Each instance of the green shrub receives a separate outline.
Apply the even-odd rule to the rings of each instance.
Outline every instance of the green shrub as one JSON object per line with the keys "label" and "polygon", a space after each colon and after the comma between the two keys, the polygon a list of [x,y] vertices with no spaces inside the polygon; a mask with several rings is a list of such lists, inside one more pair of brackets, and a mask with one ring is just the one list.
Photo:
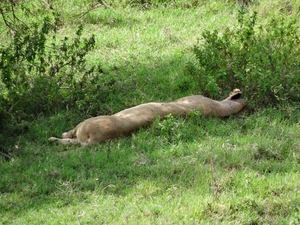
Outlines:
{"label": "green shrub", "polygon": [[[41,21],[37,22],[31,21],[26,24],[17,17],[15,11],[19,12],[23,10],[28,11],[29,9],[24,6],[20,8],[9,1],[14,12],[1,11],[2,17],[6,20],[7,38],[0,47],[0,89],[1,93],[0,98],[0,132],[5,131],[6,135],[10,133],[17,134],[16,129],[22,132],[28,122],[42,114],[46,114],[64,109],[68,107],[76,107],[83,110],[88,109],[92,101],[101,95],[101,91],[95,89],[94,84],[98,88],[101,81],[98,76],[102,71],[100,66],[88,66],[86,62],[86,55],[95,48],[95,40],[93,35],[87,38],[82,37],[83,26],[79,25],[75,34],[63,37],[59,33],[59,28],[62,22],[58,14],[56,13],[46,15]],[[86,96],[86,90],[88,90],[93,97]]]}
{"label": "green shrub", "polygon": [[250,16],[243,11],[239,11],[238,25],[232,28],[228,28],[222,33],[216,30],[208,31],[204,31],[194,49],[194,53],[197,60],[197,73],[193,68],[192,74],[203,93],[208,96],[212,97],[216,97],[229,91],[234,88],[241,88],[245,93],[249,100],[261,105],[266,104],[275,104],[284,101],[294,102],[299,101],[300,65],[300,40],[298,32],[299,27],[295,19],[284,16],[278,16],[263,24],[259,25],[257,22],[257,13],[255,12]]}

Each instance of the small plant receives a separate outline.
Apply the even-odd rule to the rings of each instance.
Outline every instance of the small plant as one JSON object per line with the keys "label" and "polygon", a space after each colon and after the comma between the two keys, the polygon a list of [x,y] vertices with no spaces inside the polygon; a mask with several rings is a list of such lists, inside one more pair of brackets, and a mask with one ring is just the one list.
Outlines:
{"label": "small plant", "polygon": [[160,120],[160,118],[157,118],[157,120],[155,124],[157,126],[155,126],[159,131],[160,135],[167,137],[169,142],[172,142],[172,140],[181,138],[182,132],[181,134],[182,122],[177,118],[175,118],[172,114],[168,114],[164,120]]}
{"label": "small plant", "polygon": [[241,10],[238,17],[238,25],[232,29],[228,28],[222,33],[216,30],[203,32],[199,41],[194,48],[194,53],[197,59],[198,65],[198,73],[191,73],[195,79],[203,93],[208,96],[216,97],[225,91],[228,92],[230,88],[238,87],[243,89],[249,99],[260,105],[267,104],[275,104],[279,102],[286,101],[295,102],[299,100],[300,64],[299,51],[300,53],[300,39],[298,33],[299,27],[295,19],[281,16],[275,17],[269,22],[264,25],[257,24],[257,13],[255,12],[249,16],[245,11]]}
{"label": "small plant", "polygon": [[[160,117],[155,118],[157,119],[156,120],[152,126],[155,132],[155,134],[163,137],[166,138],[169,143],[177,143],[183,141],[190,141],[194,140],[198,138],[197,135],[195,137],[195,130],[200,123],[202,117],[201,115],[201,111],[191,110],[188,114],[186,118],[182,118],[175,117],[171,114],[167,115],[163,121]],[[195,127],[192,130],[191,127]]]}

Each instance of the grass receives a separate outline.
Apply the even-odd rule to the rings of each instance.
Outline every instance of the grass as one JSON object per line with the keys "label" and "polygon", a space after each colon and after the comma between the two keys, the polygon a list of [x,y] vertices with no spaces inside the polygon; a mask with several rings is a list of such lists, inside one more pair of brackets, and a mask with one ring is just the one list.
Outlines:
{"label": "grass", "polygon": [[[300,130],[298,106],[288,106],[274,108],[266,107],[247,114],[227,119],[203,118],[196,113],[187,118],[169,118],[164,121],[157,120],[153,125],[136,132],[130,137],[125,137],[88,148],[77,146],[62,146],[46,141],[49,136],[59,135],[87,117],[71,110],[56,113],[50,116],[40,116],[29,125],[27,133],[17,138],[15,145],[11,147],[12,159],[0,158],[0,224],[263,224],[298,224],[300,220],[300,184],[299,180],[300,160]],[[85,33],[96,33],[97,50],[89,56],[89,63],[94,64],[101,62],[106,75],[103,79],[112,80],[120,84],[120,93],[110,92],[106,102],[99,102],[99,114],[104,112],[110,114],[130,106],[150,101],[164,101],[171,100],[190,94],[200,92],[186,72],[186,64],[194,60],[191,50],[203,28],[216,28],[223,29],[234,22],[239,6],[228,2],[208,1],[206,5],[199,5],[195,8],[172,7],[168,8],[158,7],[150,10],[116,7],[109,9],[101,7],[87,14],[80,22],[85,23]],[[81,7],[64,7],[67,25],[60,30],[62,35],[70,33],[77,24],[69,18],[76,14]],[[261,15],[277,13],[281,6],[266,12],[266,6],[271,2],[266,0],[251,6],[249,10],[258,10]],[[83,3],[73,1],[74,5]],[[293,1],[283,1],[287,4]]]}
{"label": "grass", "polygon": [[282,118],[278,112],[263,111],[246,117],[232,118],[227,120],[213,119],[202,120],[197,116],[186,119],[169,119],[169,126],[179,127],[173,135],[165,133],[159,120],[153,126],[135,133],[132,138],[121,138],[112,142],[90,148],[68,147],[31,142],[18,148],[22,149],[22,155],[12,161],[1,164],[1,190],[6,190],[1,196],[2,224],[70,224],[74,223],[85,224],[93,223],[114,224],[172,224],[182,223],[193,224],[218,223],[229,224],[287,224],[300,220],[299,207],[299,168],[300,153],[299,148],[299,124]]}

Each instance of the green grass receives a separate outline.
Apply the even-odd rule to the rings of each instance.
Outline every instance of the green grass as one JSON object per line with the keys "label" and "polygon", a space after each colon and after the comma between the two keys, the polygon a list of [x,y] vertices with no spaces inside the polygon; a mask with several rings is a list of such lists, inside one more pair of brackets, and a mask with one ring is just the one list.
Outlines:
{"label": "green grass", "polygon": [[[40,116],[28,126],[28,132],[17,138],[14,145],[7,151],[12,153],[12,160],[1,156],[0,161],[0,224],[300,224],[300,141],[299,107],[291,105],[274,108],[269,107],[253,110],[255,105],[251,105],[251,113],[226,119],[204,118],[195,113],[187,118],[169,118],[163,122],[158,120],[151,126],[137,131],[133,135],[88,148],[77,146],[63,146],[47,142],[48,136],[59,136],[90,115],[81,115],[71,109],[55,113],[50,116]],[[95,33],[97,48],[89,57],[89,64],[102,63],[104,72],[104,80],[113,81],[119,84],[119,92],[110,91],[106,102],[98,102],[100,113],[110,114],[130,106],[150,101],[165,101],[200,92],[186,70],[187,63],[195,63],[192,48],[203,29],[223,29],[234,24],[239,6],[228,1],[209,1],[194,8],[174,7],[160,7],[149,10],[118,6],[108,9],[101,7],[92,11],[78,21],[70,19],[88,7],[81,2],[73,1],[69,7],[58,1],[65,14],[66,25],[59,30],[63,36],[73,31],[77,22],[83,22],[85,35]],[[265,16],[282,12],[283,5],[299,5],[299,1],[285,1],[275,8],[270,7],[271,1],[265,0],[250,6],[249,10],[258,10],[259,14]],[[265,20],[260,16],[261,23]]]}
{"label": "green grass", "polygon": [[[186,119],[169,119],[169,134],[162,129],[162,121],[156,121],[154,125],[147,129],[143,129],[129,138],[123,138],[90,148],[63,147],[55,145],[43,144],[36,140],[17,147],[23,154],[9,162],[3,162],[1,166],[2,175],[1,182],[1,209],[3,215],[1,219],[4,224],[70,224],[74,223],[87,224],[92,223],[117,224],[174,224],[182,223],[193,224],[197,223],[230,224],[289,224],[300,220],[299,165],[300,158],[299,145],[299,124],[284,118],[278,111],[270,110],[226,120],[214,119],[205,119],[194,116]],[[171,127],[178,127],[175,131]]]}

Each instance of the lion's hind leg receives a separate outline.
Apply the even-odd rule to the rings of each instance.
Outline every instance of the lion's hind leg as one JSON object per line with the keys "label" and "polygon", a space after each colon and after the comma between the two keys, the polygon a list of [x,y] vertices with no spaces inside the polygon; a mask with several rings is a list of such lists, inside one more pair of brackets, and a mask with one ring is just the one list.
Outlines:
{"label": "lion's hind leg", "polygon": [[54,141],[55,141],[65,145],[73,144],[77,144],[82,143],[76,138],[64,138],[62,139],[54,137],[51,137],[47,140]]}

